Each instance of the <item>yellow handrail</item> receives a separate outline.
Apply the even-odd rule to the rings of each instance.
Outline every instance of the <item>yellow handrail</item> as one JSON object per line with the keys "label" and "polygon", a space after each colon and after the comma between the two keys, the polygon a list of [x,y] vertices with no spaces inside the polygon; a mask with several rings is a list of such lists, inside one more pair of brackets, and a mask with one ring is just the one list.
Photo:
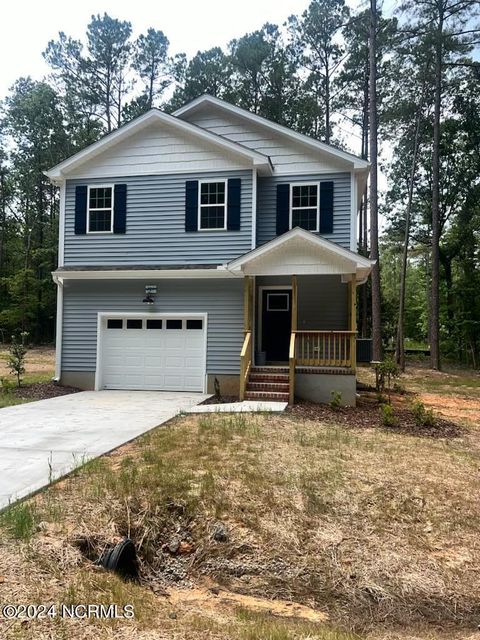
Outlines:
{"label": "yellow handrail", "polygon": [[245,392],[252,362],[252,335],[250,331],[246,331],[245,334],[244,340],[240,356],[240,400],[244,401]]}
{"label": "yellow handrail", "polygon": [[291,334],[289,350],[289,403],[292,404],[294,403],[295,393],[295,368],[296,364],[295,357],[296,333],[292,332]]}
{"label": "yellow handrail", "polygon": [[296,331],[296,349],[295,353],[297,366],[320,366],[347,367],[355,369],[356,363],[356,331],[336,331],[334,330],[324,331],[308,330]]}

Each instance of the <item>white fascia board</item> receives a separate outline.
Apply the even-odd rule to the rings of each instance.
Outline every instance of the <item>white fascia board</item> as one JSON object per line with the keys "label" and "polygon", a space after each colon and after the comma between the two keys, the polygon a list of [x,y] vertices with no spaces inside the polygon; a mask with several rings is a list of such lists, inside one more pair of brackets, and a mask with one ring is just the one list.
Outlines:
{"label": "white fascia board", "polygon": [[241,118],[249,120],[259,125],[273,130],[317,151],[321,151],[351,164],[354,169],[369,168],[370,164],[369,162],[349,153],[333,147],[327,144],[291,130],[287,127],[283,126],[224,101],[209,95],[203,95],[188,103],[174,112],[173,115],[180,118],[189,112],[193,111],[206,104],[216,106],[236,115]]}
{"label": "white fascia board", "polygon": [[311,244],[327,251],[356,265],[367,269],[373,266],[372,261],[356,253],[344,248],[339,245],[298,227],[296,227],[259,247],[228,263],[227,268],[232,271],[238,270],[251,261],[256,259],[285,244],[295,238],[301,238]]}
{"label": "white fascia board", "polygon": [[45,172],[45,175],[53,181],[61,180],[69,172],[134,134],[154,122],[159,122],[175,129],[179,130],[196,138],[228,151],[238,156],[251,161],[254,166],[264,167],[266,171],[271,173],[272,167],[269,157],[264,155],[195,125],[155,109],[153,109],[125,125],[96,142]]}
{"label": "white fascia board", "polygon": [[81,270],[76,271],[72,270],[57,270],[51,274],[55,282],[59,277],[63,280],[134,280],[139,279],[143,280],[148,279],[154,280],[167,279],[216,279],[238,277],[244,277],[241,273],[235,274],[222,267],[215,269],[189,269],[133,270],[99,270],[95,271]]}

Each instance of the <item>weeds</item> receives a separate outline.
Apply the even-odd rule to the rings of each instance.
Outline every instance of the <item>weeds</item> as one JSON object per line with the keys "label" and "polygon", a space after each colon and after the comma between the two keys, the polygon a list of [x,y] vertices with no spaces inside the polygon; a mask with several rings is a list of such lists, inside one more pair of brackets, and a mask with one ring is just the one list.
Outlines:
{"label": "weeds", "polygon": [[32,503],[26,502],[21,502],[7,507],[0,515],[0,526],[4,527],[10,535],[16,539],[25,541],[30,539],[35,531],[38,520],[37,513]]}

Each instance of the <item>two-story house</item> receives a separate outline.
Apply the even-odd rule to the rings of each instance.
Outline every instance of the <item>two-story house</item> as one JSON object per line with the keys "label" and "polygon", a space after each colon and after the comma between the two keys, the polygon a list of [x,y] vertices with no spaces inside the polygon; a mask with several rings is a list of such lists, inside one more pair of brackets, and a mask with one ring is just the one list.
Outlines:
{"label": "two-story house", "polygon": [[345,404],[355,403],[355,377],[356,287],[366,281],[373,263],[356,252],[356,217],[369,170],[368,162],[208,95],[198,98],[171,115],[153,109],[51,169],[47,174],[60,189],[59,265],[53,276],[58,286],[56,376],[62,383],[86,389],[119,389],[211,391],[219,385],[222,394],[239,394],[241,398],[309,399],[328,402],[332,391],[339,391]]}

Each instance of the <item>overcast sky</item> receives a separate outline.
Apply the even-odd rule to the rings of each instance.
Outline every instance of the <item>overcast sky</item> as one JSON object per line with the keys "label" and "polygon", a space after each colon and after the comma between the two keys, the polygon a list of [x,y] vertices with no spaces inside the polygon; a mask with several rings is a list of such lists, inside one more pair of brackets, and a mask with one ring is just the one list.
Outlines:
{"label": "overcast sky", "polygon": [[242,0],[235,2],[228,0],[128,0],[82,0],[75,2],[65,0],[7,0],[2,7],[2,16],[0,22],[0,98],[5,96],[9,88],[18,77],[30,75],[35,79],[43,77],[48,71],[41,55],[49,40],[56,39],[60,30],[76,38],[83,38],[92,14],[108,12],[110,16],[131,21],[135,36],[151,27],[163,30],[171,42],[171,53],[184,52],[190,57],[198,51],[217,45],[224,46],[232,39],[260,27],[266,22],[282,23],[289,15],[302,12],[308,4],[308,0]]}

